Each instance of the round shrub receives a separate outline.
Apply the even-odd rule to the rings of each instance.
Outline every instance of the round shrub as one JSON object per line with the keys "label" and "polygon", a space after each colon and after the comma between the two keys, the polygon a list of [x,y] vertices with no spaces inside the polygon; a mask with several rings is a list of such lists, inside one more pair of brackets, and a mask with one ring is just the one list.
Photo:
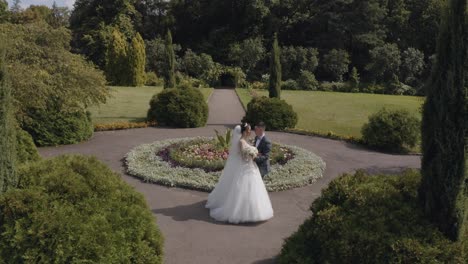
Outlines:
{"label": "round shrub", "polygon": [[202,127],[206,124],[208,117],[208,106],[201,92],[197,89],[189,87],[183,86],[178,88],[166,89],[156,95],[154,95],[150,102],[150,108],[148,111],[147,118],[149,122],[157,121],[157,124],[175,127],[186,128]]}
{"label": "round shrub", "polygon": [[155,72],[147,72],[146,74],[145,81],[145,85],[148,86],[163,86],[164,84],[164,80],[158,77]]}
{"label": "round shrub", "polygon": [[299,90],[300,88],[298,84],[295,80],[289,79],[283,82],[282,81],[281,88],[283,90]]}
{"label": "round shrub", "polygon": [[416,146],[420,129],[419,120],[413,116],[406,110],[391,110],[383,109],[369,117],[369,122],[362,127],[363,140],[365,144],[379,149],[391,151],[400,152],[412,147]]}
{"label": "round shrub", "polygon": [[312,72],[301,70],[300,77],[299,75],[298,83],[299,89],[304,90],[317,90],[319,86],[319,84],[315,77],[315,76]]}
{"label": "round shrub", "polygon": [[420,179],[420,174],[412,170],[400,175],[384,175],[370,176],[358,171],[355,175],[345,175],[331,182],[318,199],[312,204],[311,209],[313,213],[312,217],[305,221],[298,231],[286,240],[278,260],[279,264],[312,263],[465,263],[462,254],[462,244],[449,241],[425,216],[423,210],[419,205],[417,195]]}
{"label": "round shrub", "polygon": [[246,115],[242,120],[251,124],[255,124],[261,121],[265,122],[268,130],[283,130],[287,128],[294,128],[297,123],[298,119],[297,115],[294,111],[291,105],[290,105],[283,100],[276,98],[261,97],[257,97],[252,99],[247,106],[247,110]]}
{"label": "round shrub", "polygon": [[19,187],[0,197],[0,258],[13,263],[162,263],[162,237],[146,204],[143,196],[121,180],[119,176],[95,158],[79,156],[62,156],[57,158],[28,164],[19,170]]}
{"label": "round shrub", "polygon": [[38,151],[35,145],[31,136],[25,131],[21,129],[18,129],[16,134],[17,138],[17,151],[16,153],[18,162],[21,163],[32,161],[38,161],[40,158]]}
{"label": "round shrub", "polygon": [[73,144],[81,142],[90,138],[93,134],[93,127],[90,113],[80,110],[69,112],[52,110],[32,109],[28,109],[28,118],[22,124],[22,128],[28,132],[32,136],[35,143],[39,146],[51,146],[67,144]]}

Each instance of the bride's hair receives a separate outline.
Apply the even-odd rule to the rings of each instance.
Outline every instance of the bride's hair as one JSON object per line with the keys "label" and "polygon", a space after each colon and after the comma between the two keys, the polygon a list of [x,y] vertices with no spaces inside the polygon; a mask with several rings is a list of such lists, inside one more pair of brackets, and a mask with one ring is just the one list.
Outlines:
{"label": "bride's hair", "polygon": [[241,134],[242,134],[249,128],[251,128],[250,124],[246,123],[247,122],[243,122],[241,125]]}

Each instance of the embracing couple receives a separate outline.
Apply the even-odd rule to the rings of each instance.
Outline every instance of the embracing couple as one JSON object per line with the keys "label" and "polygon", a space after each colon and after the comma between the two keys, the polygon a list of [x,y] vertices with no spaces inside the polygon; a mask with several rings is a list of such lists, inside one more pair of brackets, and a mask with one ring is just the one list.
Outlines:
{"label": "embracing couple", "polygon": [[229,151],[229,156],[221,176],[213,191],[209,195],[206,207],[210,209],[210,216],[219,221],[227,222],[236,224],[241,223],[265,221],[273,217],[273,211],[270,199],[262,178],[269,172],[270,168],[269,156],[271,151],[271,143],[265,135],[265,123],[259,122],[255,127],[255,133],[256,135],[254,145],[249,144],[249,140],[251,132],[251,127],[248,123],[244,123],[235,127]]}

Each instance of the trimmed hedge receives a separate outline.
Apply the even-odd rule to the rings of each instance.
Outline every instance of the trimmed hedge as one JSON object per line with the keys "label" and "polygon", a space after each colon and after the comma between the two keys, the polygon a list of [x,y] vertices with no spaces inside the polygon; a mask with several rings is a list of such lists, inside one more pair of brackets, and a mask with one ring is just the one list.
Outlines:
{"label": "trimmed hedge", "polygon": [[208,119],[208,106],[201,92],[195,88],[183,86],[177,88],[166,89],[158,94],[154,95],[150,102],[150,108],[147,115],[147,121],[152,122],[156,122],[160,125],[175,127],[185,128],[204,127]]}
{"label": "trimmed hedge", "polygon": [[354,175],[347,174],[331,182],[328,188],[323,191],[321,196],[310,206],[314,216],[305,221],[298,231],[286,240],[278,260],[279,264],[312,263],[465,263],[461,244],[452,242],[443,236],[434,225],[428,221],[418,203],[417,192],[420,181],[420,174],[415,171],[409,171],[401,175],[387,175],[369,176],[362,172],[358,172]]}
{"label": "trimmed hedge", "polygon": [[122,181],[119,176],[95,158],[80,156],[62,156],[57,158],[27,164],[19,170],[19,189],[10,190],[0,198],[0,259],[9,260],[9,263],[162,263],[163,239],[145,202],[144,197]]}
{"label": "trimmed hedge", "polygon": [[50,109],[46,110],[36,109],[28,109],[28,119],[22,122],[22,128],[28,132],[32,136],[35,143],[39,146],[52,146],[78,143],[88,139],[93,135],[93,127],[90,113],[80,110],[69,112],[58,111]]}
{"label": "trimmed hedge", "polygon": [[294,111],[291,105],[287,104],[286,101],[276,98],[269,98],[264,96],[262,97],[255,97],[248,103],[247,108],[246,114],[242,121],[247,122],[251,124],[256,124],[262,120],[266,125],[268,130],[283,130],[289,128],[294,128],[297,123],[298,119],[297,115]]}
{"label": "trimmed hedge", "polygon": [[18,163],[23,163],[31,161],[36,161],[40,160],[40,156],[31,136],[25,131],[21,129],[18,129],[16,134],[17,140],[17,152],[16,150],[17,159]]}
{"label": "trimmed hedge", "polygon": [[362,127],[362,140],[367,145],[378,149],[399,152],[407,151],[407,149],[416,146],[420,133],[420,123],[418,119],[405,110],[386,110],[385,108],[374,114],[369,117],[369,122]]}

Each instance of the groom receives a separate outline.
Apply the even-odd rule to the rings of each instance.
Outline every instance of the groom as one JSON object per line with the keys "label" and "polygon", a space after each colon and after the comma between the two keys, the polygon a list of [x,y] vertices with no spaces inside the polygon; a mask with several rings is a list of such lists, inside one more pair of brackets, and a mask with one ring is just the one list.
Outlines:
{"label": "groom", "polygon": [[265,135],[265,131],[266,127],[263,121],[255,125],[255,133],[256,135],[254,144],[258,150],[259,154],[254,160],[257,164],[259,168],[262,178],[270,172],[270,154],[272,146],[271,142]]}

